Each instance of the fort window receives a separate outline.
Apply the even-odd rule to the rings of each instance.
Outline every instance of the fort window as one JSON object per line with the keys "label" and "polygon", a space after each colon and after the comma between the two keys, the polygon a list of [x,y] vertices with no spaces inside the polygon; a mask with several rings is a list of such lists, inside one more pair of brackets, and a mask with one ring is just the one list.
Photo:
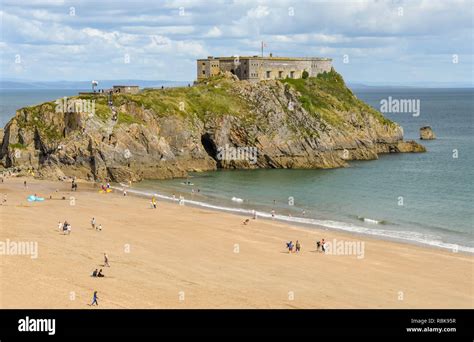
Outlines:
{"label": "fort window", "polygon": [[202,74],[205,74],[205,70],[202,70]]}
{"label": "fort window", "polygon": [[295,74],[295,72],[294,71],[290,71],[290,78],[294,78]]}
{"label": "fort window", "polygon": [[279,78],[283,78],[283,71],[279,71],[278,76]]}
{"label": "fort window", "polygon": [[267,80],[269,78],[271,78],[271,71],[266,71],[266,76]]}

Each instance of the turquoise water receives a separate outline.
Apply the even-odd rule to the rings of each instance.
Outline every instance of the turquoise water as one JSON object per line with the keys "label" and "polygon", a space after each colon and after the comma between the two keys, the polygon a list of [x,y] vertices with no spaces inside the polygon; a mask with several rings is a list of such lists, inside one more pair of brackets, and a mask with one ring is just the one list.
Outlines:
{"label": "turquoise water", "polygon": [[[376,161],[351,162],[349,168],[326,170],[227,170],[191,174],[193,186],[181,184],[183,180],[147,181],[137,186],[144,191],[181,195],[190,200],[202,202],[223,208],[235,208],[244,212],[255,209],[265,217],[274,209],[278,218],[310,225],[314,224],[349,231],[465,251],[474,252],[473,229],[473,173],[474,159],[472,151],[473,141],[474,89],[367,89],[355,91],[357,96],[376,108],[380,108],[380,100],[389,97],[403,99],[420,99],[421,112],[418,118],[409,113],[385,113],[388,117],[402,125],[407,139],[419,139],[419,127],[430,124],[437,136],[437,140],[422,142],[428,148],[428,153],[383,155]],[[243,203],[233,202],[232,197],[242,199]],[[458,150],[458,158],[453,158],[453,149]],[[294,206],[288,203],[291,196],[294,200]]]}
{"label": "turquoise water", "polygon": [[[472,151],[474,144],[474,89],[383,89],[379,88],[354,90],[358,97],[379,110],[381,99],[420,99],[421,113],[417,118],[409,113],[385,113],[387,117],[399,123],[404,129],[406,139],[418,139],[420,126],[431,125],[438,140],[421,142],[428,148],[428,153],[383,155],[376,161],[351,162],[349,168],[326,170],[230,170],[192,174],[190,180],[194,185],[184,185],[182,180],[144,181],[134,188],[145,193],[158,193],[166,196],[183,195],[188,203],[247,214],[256,209],[260,216],[268,217],[273,209],[278,219],[300,223],[310,226],[317,225],[392,239],[472,252],[474,251],[473,227],[473,175],[474,157]],[[0,122],[2,127],[13,114],[16,108],[75,94],[78,90],[2,90],[0,94]],[[458,158],[453,158],[453,149],[458,150]],[[243,199],[242,203],[232,200],[233,197]],[[291,196],[295,203],[289,206]]]}

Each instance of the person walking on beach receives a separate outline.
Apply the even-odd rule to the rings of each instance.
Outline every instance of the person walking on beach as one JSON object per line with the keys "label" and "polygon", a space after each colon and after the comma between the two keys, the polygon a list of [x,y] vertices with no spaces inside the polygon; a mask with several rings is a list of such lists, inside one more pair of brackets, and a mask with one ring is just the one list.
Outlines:
{"label": "person walking on beach", "polygon": [[321,241],[321,244],[322,252],[325,252],[325,242],[324,237]]}
{"label": "person walking on beach", "polygon": [[58,230],[61,231],[62,225],[61,221],[58,221]]}
{"label": "person walking on beach", "polygon": [[274,219],[275,215],[275,210],[272,210],[271,213],[272,219]]}
{"label": "person walking on beach", "polygon": [[297,239],[295,247],[296,249],[296,253],[299,253],[301,249],[301,246],[298,240]]}
{"label": "person walking on beach", "polygon": [[24,187],[26,190],[27,187],[27,183],[25,179],[24,183]]}
{"label": "person walking on beach", "polygon": [[110,267],[109,263],[108,262],[108,257],[106,253],[104,253],[104,266],[106,267]]}
{"label": "person walking on beach", "polygon": [[288,244],[287,242],[288,253],[292,253],[293,251],[293,246],[294,248],[293,243],[291,240]]}
{"label": "person walking on beach", "polygon": [[96,221],[94,216],[91,221],[92,230],[93,229],[97,228],[96,227]]}
{"label": "person walking on beach", "polygon": [[152,200],[152,205],[155,210],[157,208],[156,199],[153,195]]}
{"label": "person walking on beach", "polygon": [[91,304],[89,305],[91,306],[95,305],[94,304],[98,306],[99,304],[98,305],[98,300],[97,291],[94,291],[93,295],[93,299]]}

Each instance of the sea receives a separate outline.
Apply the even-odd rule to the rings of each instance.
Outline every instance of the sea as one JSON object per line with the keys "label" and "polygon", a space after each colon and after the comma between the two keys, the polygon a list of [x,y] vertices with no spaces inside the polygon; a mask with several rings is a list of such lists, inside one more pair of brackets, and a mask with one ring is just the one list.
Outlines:
{"label": "sea", "polygon": [[[362,238],[366,236],[446,249],[456,252],[474,253],[474,211],[473,207],[474,179],[474,88],[453,89],[423,88],[368,88],[352,89],[357,97],[380,111],[382,101],[409,100],[419,105],[419,112],[394,110],[383,114],[403,127],[405,139],[419,140],[419,127],[430,125],[438,139],[420,142],[427,148],[427,153],[412,153],[380,155],[378,160],[350,162],[350,167],[325,170],[290,170],[286,169],[234,170],[222,170],[200,173],[193,173],[186,179],[144,181],[134,185],[133,191],[146,195],[158,194],[159,198],[178,201],[181,195],[185,204],[251,216],[256,210],[258,217],[269,218],[274,210],[274,219],[304,226],[308,228],[321,227],[327,229],[324,238],[329,239],[331,230],[351,232]],[[4,90],[0,91],[0,126],[4,126],[18,108],[77,94],[79,90],[41,89]]]}

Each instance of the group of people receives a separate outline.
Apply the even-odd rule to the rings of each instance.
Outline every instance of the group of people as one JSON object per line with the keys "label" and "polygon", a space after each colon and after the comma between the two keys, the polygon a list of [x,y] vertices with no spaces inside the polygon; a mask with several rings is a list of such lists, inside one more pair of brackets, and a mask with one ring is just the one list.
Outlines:
{"label": "group of people", "polygon": [[[301,251],[301,245],[299,241],[297,239],[295,244],[293,244],[293,241],[290,241],[286,243],[286,248],[288,249],[288,253],[297,253]],[[319,241],[316,242],[316,251],[319,252],[325,252],[326,250],[326,245],[325,240],[324,238]]]}
{"label": "group of people", "polygon": [[288,250],[288,253],[299,253],[301,250],[301,245],[299,241],[298,239],[294,245],[292,240],[286,243],[286,246]]}
{"label": "group of people", "polygon": [[94,229],[97,231],[102,231],[102,226],[103,225],[99,224],[97,226],[96,221],[94,216],[91,220],[91,225],[93,230]]}
{"label": "group of people", "polygon": [[92,277],[104,277],[106,276],[102,273],[102,269],[101,268],[98,272],[98,269],[95,269],[92,274]]}
{"label": "group of people", "polygon": [[110,183],[105,183],[107,184],[101,184],[101,190],[105,192],[109,189],[110,189]]}
{"label": "group of people", "polygon": [[[100,278],[101,278],[106,276],[102,273],[103,271],[102,269],[98,270],[97,268],[92,272],[91,277]],[[94,291],[92,301],[92,303],[88,305],[90,306],[94,306],[94,305],[98,306],[98,300],[97,291]],[[110,267],[109,262],[108,256],[105,252],[104,254],[104,267]]]}
{"label": "group of people", "polygon": [[69,235],[71,232],[71,228],[72,230],[71,224],[68,223],[66,219],[63,224],[61,221],[58,221],[58,230],[62,231],[64,235]]}
{"label": "group of people", "polygon": [[324,237],[322,240],[316,242],[317,251],[320,252],[320,251],[325,252],[326,250],[326,245]]}

